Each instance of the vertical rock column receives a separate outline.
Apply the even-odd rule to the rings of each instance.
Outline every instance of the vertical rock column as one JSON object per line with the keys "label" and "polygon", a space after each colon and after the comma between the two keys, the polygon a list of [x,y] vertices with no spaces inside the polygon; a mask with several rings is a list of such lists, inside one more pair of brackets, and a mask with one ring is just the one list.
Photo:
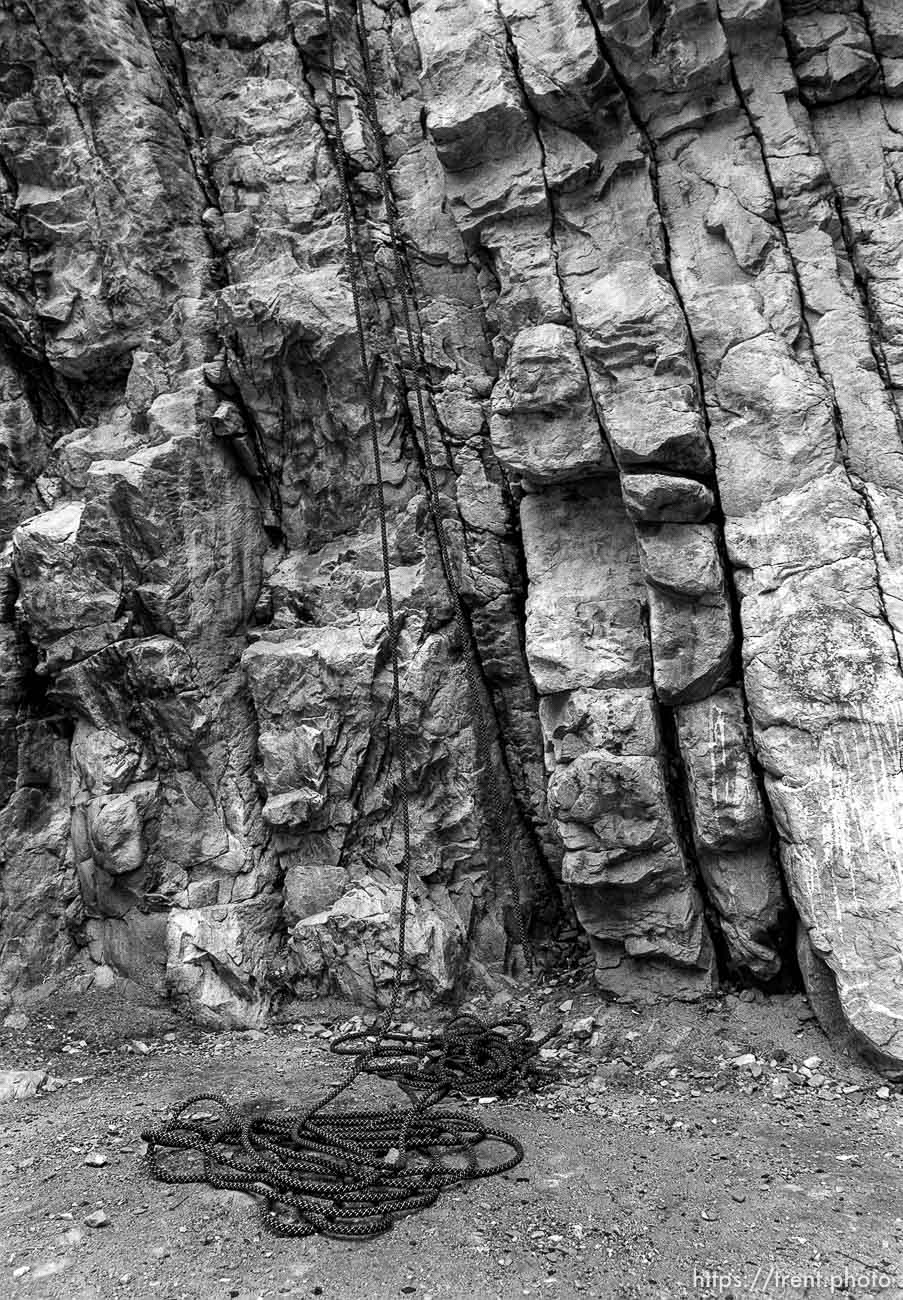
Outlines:
{"label": "vertical rock column", "polygon": [[704,988],[711,975],[711,946],[672,813],[651,680],[651,666],[643,616],[645,588],[637,560],[633,530],[623,508],[616,479],[599,479],[529,494],[522,503],[524,542],[531,581],[527,612],[528,655],[537,686],[550,766],[549,802],[565,846],[563,877],[571,886],[578,917],[592,939],[601,977],[609,988],[626,993],[663,991],[692,996]]}
{"label": "vertical rock column", "polygon": [[738,688],[725,688],[696,703],[686,704],[676,710],[677,733],[685,775],[696,856],[708,895],[718,915],[728,954],[738,965],[762,979],[774,978],[781,970],[781,954],[775,948],[775,919],[782,914],[784,903],[780,879],[772,861],[771,830],[755,772],[750,761],[750,742],[743,699]]}

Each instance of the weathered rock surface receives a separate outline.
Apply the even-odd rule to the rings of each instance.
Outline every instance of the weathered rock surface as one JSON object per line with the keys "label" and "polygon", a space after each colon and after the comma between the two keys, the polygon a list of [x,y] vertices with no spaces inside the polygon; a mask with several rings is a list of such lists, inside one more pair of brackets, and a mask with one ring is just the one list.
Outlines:
{"label": "weathered rock surface", "polygon": [[[643,618],[645,592],[634,535],[614,482],[602,479],[572,487],[544,490],[523,499],[521,518],[528,575],[527,632],[528,660],[541,697],[540,710],[547,748],[549,806],[564,844],[563,880],[571,886],[579,920],[607,957],[618,948],[626,958],[656,957],[695,971],[701,987],[711,971],[711,947],[697,894],[675,823],[652,688],[650,646]],[[603,971],[620,964],[608,961]]]}
{"label": "weathered rock surface", "polygon": [[[448,547],[466,602],[531,929],[541,949],[574,914],[589,936],[600,982],[616,994],[698,996],[723,965],[747,978],[777,980],[796,925],[813,998],[889,1068],[903,1061],[903,460],[903,298],[900,281],[903,26],[895,0],[725,0],[662,7],[608,0],[417,0],[408,7],[365,5],[384,142],[429,371],[427,422]],[[330,987],[373,1001],[392,979],[401,849],[376,495],[343,240],[323,9],[305,0],[141,3],[50,0],[0,14],[0,224],[0,997],[70,968],[139,982],[212,1023],[257,1023],[281,998]],[[351,6],[335,4],[342,118],[362,261],[361,285],[401,634],[403,724],[410,751],[415,892],[409,992],[434,999],[489,980],[511,954],[512,905],[499,863],[457,639],[416,448],[376,160],[377,144]]]}
{"label": "weathered rock surface", "polygon": [[506,469],[538,483],[571,480],[584,474],[599,474],[614,467],[594,409],[586,372],[571,329],[551,323],[521,330],[513,341],[506,368],[493,390],[490,429],[494,453]]}
{"label": "weathered rock surface", "polygon": [[781,961],[780,945],[785,909],[779,869],[772,856],[769,821],[759,781],[751,763],[749,738],[741,692],[734,687],[717,692],[699,703],[682,705],[676,712],[677,731],[698,862],[708,896],[716,910],[732,962],[765,980],[779,973]]}

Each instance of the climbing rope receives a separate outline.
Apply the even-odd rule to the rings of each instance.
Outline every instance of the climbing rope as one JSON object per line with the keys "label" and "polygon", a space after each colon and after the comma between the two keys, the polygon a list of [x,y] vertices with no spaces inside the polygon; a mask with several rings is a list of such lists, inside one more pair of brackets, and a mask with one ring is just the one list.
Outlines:
{"label": "climbing rope", "polygon": [[[515,1095],[524,1084],[535,1090],[554,1077],[554,1070],[538,1061],[539,1050],[562,1028],[559,1024],[539,1039],[532,1038],[532,1024],[525,1017],[507,1017],[487,1024],[474,1015],[455,1016],[439,1034],[423,1034],[387,1030],[380,1034],[367,1058],[363,1071],[395,1082],[405,1091],[427,1088],[452,1089],[463,1095],[505,1097]],[[340,1035],[330,1045],[335,1054],[357,1057],[367,1052],[371,1039],[366,1030]]]}
{"label": "climbing rope", "polygon": [[[350,284],[375,479],[393,693],[391,712],[402,828],[401,889],[397,955],[388,1005],[374,1027],[335,1038],[331,1051],[350,1060],[346,1075],[310,1105],[291,1112],[245,1113],[220,1094],[200,1093],[182,1102],[160,1126],[144,1131],[146,1169],[165,1183],[205,1182],[216,1188],[244,1192],[258,1198],[263,1226],[276,1235],[303,1237],[315,1234],[358,1240],[388,1231],[399,1216],[433,1205],[445,1187],[509,1171],[524,1158],[518,1139],[463,1111],[437,1108],[449,1094],[502,1097],[545,1084],[552,1075],[538,1053],[559,1027],[537,1039],[525,1017],[506,1017],[488,1023],[469,1015],[456,1015],[440,1033],[407,1033],[395,1028],[406,961],[406,923],[411,880],[410,807],[407,748],[402,724],[398,621],[393,600],[387,514],[369,353],[358,282],[364,271],[356,239],[339,102],[334,29],[330,0],[324,0],[336,161],[339,179],[346,268]],[[511,838],[493,753],[492,737],[474,643],[445,533],[435,464],[430,447],[422,380],[423,342],[414,290],[405,273],[404,247],[380,128],[369,45],[361,0],[354,0],[364,74],[365,100],[377,149],[377,165],[393,256],[395,288],[402,315],[414,402],[417,438],[425,472],[427,501],[444,574],[451,596],[493,825],[515,906],[516,940],[532,969]],[[363,1073],[396,1083],[407,1099],[407,1106],[341,1111],[329,1109]],[[199,1104],[217,1109],[195,1113]]]}

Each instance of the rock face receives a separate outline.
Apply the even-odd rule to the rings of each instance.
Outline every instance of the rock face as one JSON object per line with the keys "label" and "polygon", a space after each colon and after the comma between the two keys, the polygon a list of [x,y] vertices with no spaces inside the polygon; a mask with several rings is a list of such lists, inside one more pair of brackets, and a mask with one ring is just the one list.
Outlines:
{"label": "rock face", "polygon": [[[384,146],[424,343],[428,430],[447,547],[464,596],[531,935],[551,961],[577,920],[602,986],[625,996],[698,996],[723,974],[764,982],[793,978],[796,959],[826,1017],[891,1069],[903,1063],[903,316],[899,281],[903,28],[890,1],[714,0],[664,6],[631,0],[413,0],[410,6],[364,4]],[[4,9],[0,100],[0,444],[4,476],[0,512],[0,995],[8,997],[65,970],[134,980],[212,1023],[256,1023],[283,998],[334,988],[365,1002],[382,998],[392,978],[402,836],[390,723],[392,703],[376,493],[343,238],[324,14],[314,1],[51,0]],[[491,980],[511,956],[513,921],[451,606],[427,504],[377,168],[378,141],[352,5],[334,4],[343,132],[348,157],[397,607],[415,880],[406,987],[430,1001]]]}

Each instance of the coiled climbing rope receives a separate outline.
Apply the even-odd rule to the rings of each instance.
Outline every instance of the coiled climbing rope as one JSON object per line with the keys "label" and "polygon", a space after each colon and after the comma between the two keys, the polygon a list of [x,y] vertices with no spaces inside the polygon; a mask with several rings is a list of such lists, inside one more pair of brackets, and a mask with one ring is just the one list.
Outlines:
{"label": "coiled climbing rope", "polygon": [[[406,924],[412,872],[407,749],[402,725],[398,622],[393,599],[387,515],[368,346],[359,286],[363,266],[356,238],[339,104],[334,27],[330,0],[324,0],[336,166],[339,178],[346,268],[351,288],[374,469],[393,691],[391,707],[398,803],[402,824],[401,891],[397,954],[389,1003],[375,1027],[336,1038],[331,1050],[351,1062],[343,1078],[312,1103],[295,1111],[247,1113],[220,1094],[202,1093],[185,1100],[161,1125],[144,1131],[146,1169],[166,1183],[206,1182],[215,1188],[244,1192],[258,1198],[263,1225],[275,1235],[303,1237],[315,1234],[358,1240],[388,1231],[399,1216],[433,1205],[445,1187],[509,1171],[524,1158],[518,1139],[461,1110],[438,1108],[448,1094],[510,1096],[524,1087],[538,1088],[550,1079],[550,1069],[539,1060],[540,1048],[558,1029],[536,1039],[528,1020],[514,1016],[489,1022],[459,1014],[436,1034],[405,1033],[394,1027],[401,998],[406,949]],[[395,288],[403,322],[418,444],[423,463],[427,502],[458,631],[491,818],[513,900],[517,943],[532,968],[511,838],[493,752],[493,738],[474,643],[445,534],[436,469],[430,446],[421,372],[423,344],[415,295],[405,271],[404,249],[379,122],[371,58],[361,0],[353,0],[364,75],[365,101],[377,149],[377,166],[393,258]],[[332,1105],[365,1073],[398,1084],[408,1104],[365,1110],[334,1110]]]}

